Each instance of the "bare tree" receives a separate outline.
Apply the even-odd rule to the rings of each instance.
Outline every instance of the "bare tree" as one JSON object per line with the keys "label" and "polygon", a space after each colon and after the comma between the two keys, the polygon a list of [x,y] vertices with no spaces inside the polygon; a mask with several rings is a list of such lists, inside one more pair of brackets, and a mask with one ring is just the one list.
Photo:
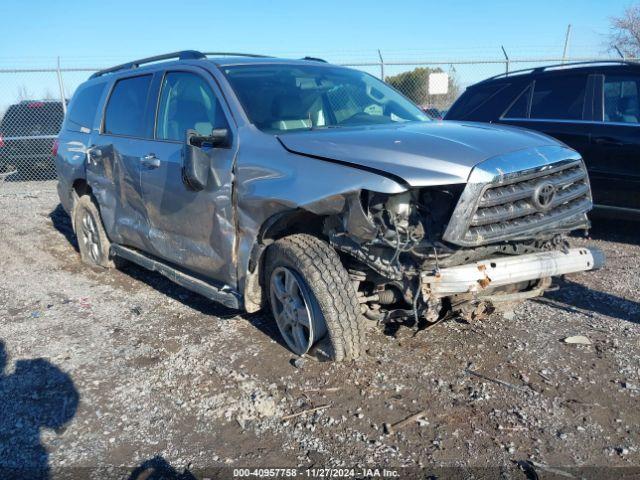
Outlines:
{"label": "bare tree", "polygon": [[640,54],[640,4],[636,4],[628,7],[620,17],[611,17],[611,27],[610,40],[609,44],[611,49],[618,48],[625,57],[639,58]]}

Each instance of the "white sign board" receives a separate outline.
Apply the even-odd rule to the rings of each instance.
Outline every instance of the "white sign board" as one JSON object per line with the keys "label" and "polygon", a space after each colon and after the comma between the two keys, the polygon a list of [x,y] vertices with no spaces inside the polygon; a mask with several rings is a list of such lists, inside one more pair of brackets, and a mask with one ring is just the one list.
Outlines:
{"label": "white sign board", "polygon": [[444,95],[448,93],[448,89],[449,79],[448,74],[444,72],[440,72],[436,73],[429,73],[428,90],[430,95]]}

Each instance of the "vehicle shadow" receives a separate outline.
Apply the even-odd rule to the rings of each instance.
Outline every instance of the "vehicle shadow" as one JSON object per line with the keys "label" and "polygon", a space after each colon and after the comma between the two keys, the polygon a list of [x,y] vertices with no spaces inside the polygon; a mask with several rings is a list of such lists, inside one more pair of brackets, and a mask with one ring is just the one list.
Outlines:
{"label": "vehicle shadow", "polygon": [[[250,314],[223,306],[174,283],[158,273],[147,270],[135,264],[129,262],[118,269],[133,279],[148,285],[163,294],[205,315],[209,315],[224,319],[240,317],[246,320],[258,330],[285,348],[287,347],[279,332],[277,326],[268,311],[262,311]],[[77,252],[79,251],[76,237],[71,224],[71,219],[59,203],[55,209],[51,211],[49,215],[54,227],[61,233]]]}
{"label": "vehicle shadow", "polygon": [[73,230],[71,219],[60,203],[49,213],[49,216],[55,229],[64,235],[65,239],[70,243],[77,252],[79,252],[79,250],[76,236]]}
{"label": "vehicle shadow", "polygon": [[19,478],[40,479],[48,479],[50,475],[47,450],[40,440],[41,429],[51,429],[61,434],[70,420],[74,417],[78,407],[79,395],[70,376],[48,361],[41,358],[16,361],[14,373],[5,374],[8,358],[4,342],[0,339],[0,478],[7,479]]}
{"label": "vehicle shadow", "polygon": [[591,215],[590,219],[592,223],[592,227],[589,232],[591,239],[616,242],[636,245],[640,245],[640,221],[605,218]]}
{"label": "vehicle shadow", "polygon": [[156,272],[152,272],[132,263],[128,263],[118,269],[133,279],[146,284],[152,288],[180,303],[191,308],[204,315],[210,315],[224,320],[238,317],[248,321],[251,325],[286,349],[288,348],[281,336],[275,322],[270,313],[265,309],[255,313],[248,313],[230,308],[215,302],[176,284]]}
{"label": "vehicle shadow", "polygon": [[630,300],[608,293],[591,289],[585,286],[567,279],[557,279],[556,283],[559,287],[558,291],[548,292],[543,297],[533,300],[541,303],[545,303],[568,312],[574,312],[578,309],[583,311],[583,313],[593,312],[615,318],[635,323],[640,323],[640,302]]}

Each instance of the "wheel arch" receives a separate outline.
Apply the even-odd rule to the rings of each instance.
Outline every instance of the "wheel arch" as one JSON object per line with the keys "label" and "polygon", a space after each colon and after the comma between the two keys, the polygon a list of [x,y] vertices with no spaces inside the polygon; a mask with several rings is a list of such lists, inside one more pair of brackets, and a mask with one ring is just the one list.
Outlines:
{"label": "wheel arch", "polygon": [[274,214],[263,223],[251,251],[249,259],[248,270],[245,277],[243,293],[245,309],[250,313],[258,311],[263,307],[266,298],[263,286],[263,280],[264,262],[269,246],[281,238],[298,233],[306,233],[320,238],[324,238],[323,230],[324,220],[327,216],[309,211],[301,208],[296,208]]}
{"label": "wheel arch", "polygon": [[92,195],[92,190],[85,177],[78,177],[71,182],[70,201],[69,210],[68,212],[71,218],[72,226],[75,232],[75,218],[74,211],[78,201],[81,196],[86,195]]}

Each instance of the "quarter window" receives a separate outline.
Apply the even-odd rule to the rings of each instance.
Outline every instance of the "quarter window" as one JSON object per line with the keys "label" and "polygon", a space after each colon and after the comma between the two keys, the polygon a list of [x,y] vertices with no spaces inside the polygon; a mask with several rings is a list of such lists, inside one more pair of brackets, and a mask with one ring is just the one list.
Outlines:
{"label": "quarter window", "polygon": [[548,119],[581,120],[583,117],[583,110],[587,79],[586,75],[582,76],[553,76],[536,80],[531,105],[530,117],[538,119]]}
{"label": "quarter window", "polygon": [[215,94],[203,78],[198,75],[186,72],[170,72],[165,75],[162,86],[158,111],[156,130],[156,138],[167,140],[183,141],[187,130],[194,130],[203,135],[210,135],[213,129],[228,128],[225,116]]}
{"label": "quarter window", "polygon": [[612,76],[608,75],[605,77],[604,90],[604,122],[629,123],[639,123],[640,117],[640,113],[638,93],[638,79],[634,77],[624,76]]}
{"label": "quarter window", "polygon": [[67,119],[78,127],[92,128],[96,112],[97,105],[101,98],[106,84],[103,82],[86,87],[78,91],[75,95],[70,105],[67,115]]}
{"label": "quarter window", "polygon": [[448,114],[453,118],[458,118],[466,116],[472,113],[486,103],[510,84],[493,84],[478,86],[468,90],[461,96],[459,100],[455,102]]}
{"label": "quarter window", "polygon": [[528,117],[527,111],[528,109],[531,92],[531,86],[528,86],[517,98],[505,114],[503,118],[519,119],[523,119]]}
{"label": "quarter window", "polygon": [[148,93],[152,77],[150,75],[136,77],[119,80],[115,85],[106,108],[104,132],[108,134],[122,135],[136,137],[145,137],[145,131],[144,117]]}

